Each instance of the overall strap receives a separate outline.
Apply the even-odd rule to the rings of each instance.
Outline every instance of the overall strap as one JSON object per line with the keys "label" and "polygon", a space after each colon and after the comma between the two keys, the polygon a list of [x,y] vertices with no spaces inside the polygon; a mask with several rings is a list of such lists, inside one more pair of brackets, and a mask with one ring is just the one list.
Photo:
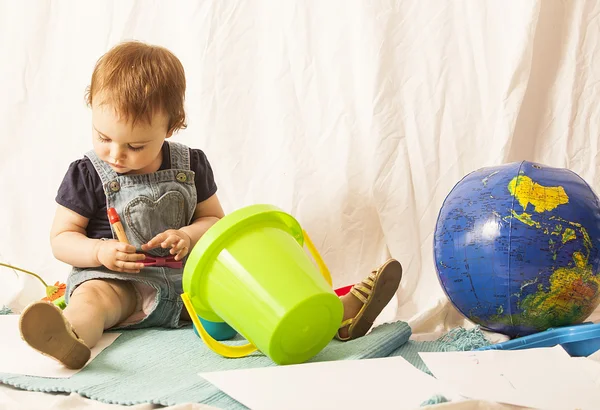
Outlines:
{"label": "overall strap", "polygon": [[95,152],[92,150],[84,154],[89,158],[101,179],[102,184],[103,186],[110,181],[117,178],[118,174],[107,164],[99,158]]}
{"label": "overall strap", "polygon": [[167,141],[169,145],[171,161],[171,168],[173,169],[190,170],[190,153],[188,147],[180,143]]}

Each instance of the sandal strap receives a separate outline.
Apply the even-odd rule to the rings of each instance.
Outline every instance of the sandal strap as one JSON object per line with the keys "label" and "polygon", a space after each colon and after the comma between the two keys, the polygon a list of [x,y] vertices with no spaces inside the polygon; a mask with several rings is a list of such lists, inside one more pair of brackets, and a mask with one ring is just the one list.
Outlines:
{"label": "sandal strap", "polygon": [[[368,300],[367,298],[370,293],[370,290],[361,286],[362,285],[356,285],[356,286],[352,288],[350,292],[356,297],[364,304],[366,304]],[[358,291],[364,289],[368,291],[366,298],[363,294]]]}
{"label": "sandal strap", "polygon": [[371,289],[374,285],[374,279],[371,279],[370,277],[365,279],[362,282],[362,283],[367,285],[371,287]]}
{"label": "sandal strap", "polygon": [[373,291],[375,285],[375,281],[377,277],[377,272],[373,271],[368,278],[366,278],[360,283],[353,286],[350,292],[356,297],[364,304],[367,304],[369,298]]}
{"label": "sandal strap", "polygon": [[355,290],[360,291],[366,296],[368,297],[372,292],[372,288],[370,287],[363,286],[363,284],[358,284],[354,286]]}

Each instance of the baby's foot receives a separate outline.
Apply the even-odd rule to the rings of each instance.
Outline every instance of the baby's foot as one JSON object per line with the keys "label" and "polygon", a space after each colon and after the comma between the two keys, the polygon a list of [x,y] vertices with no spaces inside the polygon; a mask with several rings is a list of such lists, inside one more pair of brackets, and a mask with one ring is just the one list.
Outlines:
{"label": "baby's foot", "polygon": [[349,293],[341,298],[344,306],[344,320],[337,334],[337,338],[344,341],[353,339],[364,336],[371,328],[375,320],[391,299],[395,295],[402,277],[402,267],[400,263],[394,259],[390,259],[359,284],[355,285]]}
{"label": "baby's foot", "polygon": [[76,335],[71,326],[64,317],[61,310],[52,303],[40,301],[30,305],[21,313],[19,325],[22,339],[36,350],[58,361],[68,368],[75,369],[80,369],[87,363],[91,355],[91,351],[80,338]]}

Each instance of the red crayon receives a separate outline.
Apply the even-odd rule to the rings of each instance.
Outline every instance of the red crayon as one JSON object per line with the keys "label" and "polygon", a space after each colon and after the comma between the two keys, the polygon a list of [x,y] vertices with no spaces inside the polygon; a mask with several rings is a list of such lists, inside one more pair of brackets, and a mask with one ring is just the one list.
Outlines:
{"label": "red crayon", "polygon": [[111,224],[116,234],[119,241],[124,243],[129,244],[126,234],[121,222],[120,223],[120,218],[118,214],[114,208],[108,208],[107,212],[110,224]]}

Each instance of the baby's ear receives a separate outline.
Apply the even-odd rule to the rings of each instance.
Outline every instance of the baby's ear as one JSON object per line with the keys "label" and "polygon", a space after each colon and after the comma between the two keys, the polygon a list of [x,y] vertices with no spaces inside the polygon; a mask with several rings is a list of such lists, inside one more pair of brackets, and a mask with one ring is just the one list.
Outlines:
{"label": "baby's ear", "polygon": [[166,139],[171,137],[173,135],[174,131],[174,129],[172,129],[168,131],[165,138],[166,138]]}

